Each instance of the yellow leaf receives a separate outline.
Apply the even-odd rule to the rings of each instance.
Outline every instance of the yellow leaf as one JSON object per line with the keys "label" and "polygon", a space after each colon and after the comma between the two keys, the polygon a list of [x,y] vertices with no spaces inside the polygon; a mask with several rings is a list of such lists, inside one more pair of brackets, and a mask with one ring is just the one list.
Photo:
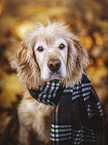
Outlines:
{"label": "yellow leaf", "polygon": [[103,41],[101,35],[99,33],[95,32],[94,32],[93,36],[94,36],[96,44],[100,46],[104,45],[103,44]]}
{"label": "yellow leaf", "polygon": [[90,78],[90,79],[92,83],[93,84],[98,85],[96,84],[100,84],[103,78],[107,77],[107,72],[108,74],[107,69],[106,67],[102,65],[103,66],[100,65],[96,67],[94,66],[89,66],[86,70],[87,73]]}
{"label": "yellow leaf", "polygon": [[80,37],[81,42],[85,48],[85,49],[90,50],[93,44],[93,42],[90,36],[83,36],[85,37]]}
{"label": "yellow leaf", "polygon": [[2,90],[0,97],[0,106],[4,108],[5,107],[12,107],[12,103],[17,101],[17,99],[16,95],[18,95],[22,93],[22,87],[18,79],[17,75],[13,73],[14,74],[6,74],[4,71],[0,70],[0,74],[1,78],[0,82],[0,86]]}
{"label": "yellow leaf", "polygon": [[0,116],[0,133],[3,133],[4,130],[10,119],[10,118],[7,113],[8,112],[3,112],[5,113],[1,113]]}
{"label": "yellow leaf", "polygon": [[15,31],[17,35],[20,39],[23,39],[25,37],[25,33],[32,28],[33,24],[29,21],[24,20],[22,23],[16,25],[15,27]]}

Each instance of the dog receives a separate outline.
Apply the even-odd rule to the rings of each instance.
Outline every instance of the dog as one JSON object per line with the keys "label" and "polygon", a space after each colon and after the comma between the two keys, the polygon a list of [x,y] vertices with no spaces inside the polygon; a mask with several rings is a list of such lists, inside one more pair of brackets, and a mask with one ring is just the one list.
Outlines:
{"label": "dog", "polygon": [[35,135],[35,139],[40,142],[44,144],[50,144],[50,134],[52,118],[55,110],[56,106],[51,105],[47,105],[39,102],[32,97],[27,89],[37,89],[45,82],[56,79],[59,80],[68,87],[73,87],[75,83],[77,83],[81,81],[83,71],[83,67],[88,65],[88,56],[87,52],[80,43],[78,37],[71,33],[68,27],[61,23],[57,22],[51,23],[50,21],[47,27],[40,23],[36,24],[31,31],[27,32],[25,37],[21,44],[21,48],[17,50],[16,54],[13,57],[11,61],[11,68],[16,69],[20,82],[24,86],[25,90],[23,98],[18,108],[18,116],[20,125],[19,134],[19,143],[22,145],[29,145],[29,143],[31,131],[33,131]]}

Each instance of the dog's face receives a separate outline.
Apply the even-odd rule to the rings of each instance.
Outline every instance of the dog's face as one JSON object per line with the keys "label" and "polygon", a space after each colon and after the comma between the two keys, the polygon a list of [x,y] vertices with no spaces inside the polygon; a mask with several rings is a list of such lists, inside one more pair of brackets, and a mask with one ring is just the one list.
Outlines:
{"label": "dog's face", "polygon": [[39,36],[37,39],[37,43],[35,45],[33,49],[34,49],[34,53],[35,53],[36,60],[39,66],[41,75],[41,79],[47,81],[45,80],[58,79],[62,79],[66,77],[66,69],[67,59],[68,45],[66,41],[62,38],[58,38],[49,36],[46,37],[48,38],[46,38]]}
{"label": "dog's face", "polygon": [[58,79],[65,83],[67,87],[72,86],[77,82],[79,82],[81,79],[82,74],[83,70],[83,66],[88,64],[88,56],[86,51],[82,46],[80,43],[78,38],[74,35],[68,31],[67,26],[64,26],[60,23],[49,23],[49,25],[45,27],[41,24],[36,25],[33,30],[27,33],[26,37],[22,42],[22,48],[18,49],[18,50],[11,63],[12,67],[17,69],[18,74],[19,78],[23,85],[28,87],[31,88],[36,88],[40,85],[45,81],[51,80],[54,79]]}

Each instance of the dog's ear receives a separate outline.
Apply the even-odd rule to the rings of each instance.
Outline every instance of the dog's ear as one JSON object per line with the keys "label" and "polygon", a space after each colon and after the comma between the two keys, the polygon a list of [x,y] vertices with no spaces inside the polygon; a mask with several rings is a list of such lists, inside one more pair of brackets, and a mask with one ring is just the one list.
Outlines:
{"label": "dog's ear", "polygon": [[79,82],[80,81],[81,81],[83,71],[83,67],[88,65],[89,61],[88,60],[88,56],[87,52],[84,48],[80,43],[79,39],[75,36],[76,37],[72,37],[69,41],[68,59],[67,68],[67,76],[66,80],[67,86],[72,86],[72,83],[74,86],[74,84]]}
{"label": "dog's ear", "polygon": [[39,72],[40,74],[39,69],[37,63],[35,61],[33,54],[33,48],[32,50],[33,45],[34,44],[32,44],[25,39],[24,39],[21,44],[21,48],[17,50],[16,54],[10,59],[11,66],[12,68],[17,70],[18,75],[19,79],[23,86],[31,88],[38,88],[39,84],[38,83],[40,82],[39,77]]}

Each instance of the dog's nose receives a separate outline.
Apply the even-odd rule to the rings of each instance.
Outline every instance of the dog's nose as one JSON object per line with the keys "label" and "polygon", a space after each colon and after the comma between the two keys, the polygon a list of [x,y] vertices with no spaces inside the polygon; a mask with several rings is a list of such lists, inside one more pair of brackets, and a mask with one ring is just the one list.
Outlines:
{"label": "dog's nose", "polygon": [[58,71],[61,65],[61,62],[59,60],[55,59],[51,60],[50,60],[47,65],[48,65],[49,69],[54,72]]}

